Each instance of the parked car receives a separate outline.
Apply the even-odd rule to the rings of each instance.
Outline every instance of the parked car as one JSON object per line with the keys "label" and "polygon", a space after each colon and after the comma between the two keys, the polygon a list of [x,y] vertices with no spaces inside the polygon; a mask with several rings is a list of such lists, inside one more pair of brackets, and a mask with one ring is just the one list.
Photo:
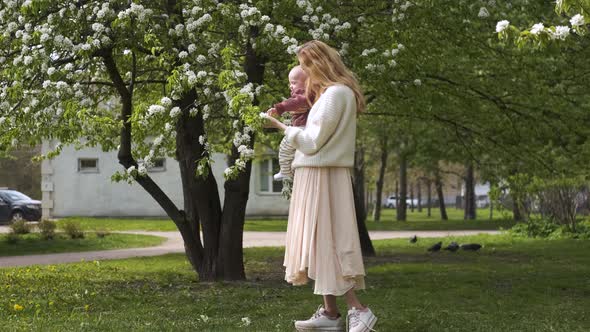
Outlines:
{"label": "parked car", "polygon": [[0,189],[0,222],[8,222],[22,220],[33,221],[37,221],[41,219],[41,202],[37,200],[34,200],[22,193],[15,190],[5,189]]}
{"label": "parked car", "polygon": [[[388,208],[396,208],[397,200],[398,199],[394,196],[391,196],[387,198],[384,205]],[[419,205],[418,204],[418,200],[416,199],[410,200],[412,199],[406,198],[406,203],[407,207],[409,207],[413,204],[415,206]]]}

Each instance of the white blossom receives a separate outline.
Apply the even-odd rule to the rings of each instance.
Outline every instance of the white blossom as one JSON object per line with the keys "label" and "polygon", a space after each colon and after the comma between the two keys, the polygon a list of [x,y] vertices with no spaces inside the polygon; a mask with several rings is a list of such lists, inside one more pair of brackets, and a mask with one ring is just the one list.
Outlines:
{"label": "white blossom", "polygon": [[371,48],[373,49],[367,49],[363,50],[361,55],[363,56],[367,56],[373,53],[377,52],[377,49],[375,48]]}
{"label": "white blossom", "polygon": [[212,19],[211,15],[207,13],[208,14],[205,14],[196,21],[195,23],[199,26],[203,25],[203,24],[211,21]]}
{"label": "white blossom", "polygon": [[276,26],[275,35],[280,35],[285,33],[285,29],[282,25],[278,25]]}
{"label": "white blossom", "polygon": [[165,109],[163,106],[159,105],[151,105],[148,109],[148,116],[155,115],[153,114],[161,113],[165,111]]}
{"label": "white blossom", "polygon": [[583,15],[579,14],[577,14],[571,18],[570,21],[572,27],[577,27],[581,26],[585,24],[585,20]]}
{"label": "white blossom", "polygon": [[244,160],[240,159],[239,159],[235,161],[235,166],[239,169],[244,169],[246,166],[246,162]]}
{"label": "white blossom", "polygon": [[143,164],[142,164],[138,166],[138,172],[141,176],[145,176],[147,173],[147,169],[145,165]]}
{"label": "white blossom", "polygon": [[499,33],[505,30],[509,26],[510,22],[507,20],[501,20],[503,21],[499,21],[496,26],[496,32]]}
{"label": "white blossom", "polygon": [[155,146],[159,146],[163,141],[164,137],[161,135],[160,135],[154,139],[153,143]]}
{"label": "white blossom", "polygon": [[415,79],[413,83],[415,84],[413,85],[419,86],[423,85],[422,84],[421,80],[419,79]]}
{"label": "white blossom", "polygon": [[103,24],[99,23],[93,23],[92,26],[92,30],[96,32],[103,32],[105,30],[105,26]]}
{"label": "white blossom", "polygon": [[543,23],[538,23],[533,25],[530,31],[532,35],[537,35],[543,31],[544,30],[544,26]]}
{"label": "white blossom", "polygon": [[170,117],[175,118],[179,115],[180,115],[181,111],[182,110],[178,107],[175,107],[171,109],[170,113]]}
{"label": "white blossom", "polygon": [[569,36],[570,32],[570,28],[567,26],[556,26],[554,31],[551,32],[551,38],[554,39],[564,40]]}
{"label": "white blossom", "polygon": [[226,178],[230,176],[232,172],[233,172],[231,168],[226,168],[224,171],[224,177],[226,177]]}
{"label": "white blossom", "polygon": [[172,105],[172,101],[171,99],[167,97],[163,97],[160,102],[162,105],[162,106],[166,107],[170,107]]}

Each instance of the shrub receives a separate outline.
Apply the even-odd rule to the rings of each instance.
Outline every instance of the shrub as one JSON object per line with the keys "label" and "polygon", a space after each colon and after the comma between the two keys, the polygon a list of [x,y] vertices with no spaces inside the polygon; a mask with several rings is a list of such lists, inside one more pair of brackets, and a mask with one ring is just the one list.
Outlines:
{"label": "shrub", "polygon": [[96,230],[96,236],[100,238],[104,238],[106,236],[111,234],[108,230],[100,229],[98,230]]}
{"label": "shrub", "polygon": [[547,220],[539,219],[531,219],[525,223],[518,223],[509,230],[509,233],[514,236],[521,237],[540,237],[544,238],[549,236],[558,229],[561,228],[557,224]]}
{"label": "shrub", "polygon": [[54,238],[55,234],[55,230],[57,226],[55,222],[48,220],[43,220],[37,224],[40,231],[42,238],[47,240],[52,239]]}
{"label": "shrub", "polygon": [[533,219],[526,223],[519,223],[512,227],[509,231],[510,234],[517,237],[524,237],[558,239],[572,238],[577,239],[590,239],[590,221],[578,222],[575,232],[571,230],[570,225],[559,225],[548,220],[537,219]]}
{"label": "shrub", "polygon": [[25,221],[24,220],[20,220],[11,223],[10,226],[12,233],[17,234],[27,234],[31,232],[32,226]]}
{"label": "shrub", "polygon": [[65,221],[62,227],[64,231],[71,239],[84,238],[84,234],[81,228],[80,223],[72,221]]}

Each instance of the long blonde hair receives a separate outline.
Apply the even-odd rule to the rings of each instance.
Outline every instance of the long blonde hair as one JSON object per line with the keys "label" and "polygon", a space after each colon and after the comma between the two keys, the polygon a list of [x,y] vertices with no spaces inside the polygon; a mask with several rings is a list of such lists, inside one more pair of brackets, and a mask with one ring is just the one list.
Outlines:
{"label": "long blonde hair", "polygon": [[[312,40],[302,45],[299,49],[297,53],[301,66],[308,76],[306,83],[306,94],[310,103],[314,103],[325,90],[330,86],[336,84],[343,84],[352,89],[355,95],[356,99],[357,112],[363,112],[365,109],[365,99],[355,74],[346,67],[337,51],[323,42],[316,40]],[[309,96],[314,96],[311,100]]]}

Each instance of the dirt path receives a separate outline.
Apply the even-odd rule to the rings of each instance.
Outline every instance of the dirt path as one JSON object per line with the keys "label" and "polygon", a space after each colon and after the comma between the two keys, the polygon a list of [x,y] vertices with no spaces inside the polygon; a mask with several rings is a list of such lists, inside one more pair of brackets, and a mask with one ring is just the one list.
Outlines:
{"label": "dirt path", "polygon": [[[66,253],[0,257],[0,267],[56,264],[63,263],[78,262],[82,260],[89,261],[100,260],[119,259],[135,257],[154,256],[183,252],[184,248],[180,234],[177,232],[158,232],[136,231],[127,231],[123,233],[151,235],[165,237],[167,240],[162,244],[155,247],[122,249]],[[408,238],[414,235],[421,237],[438,237],[472,235],[483,233],[490,234],[499,234],[499,231],[474,230],[466,230],[462,231],[370,231],[370,237],[374,240],[380,239],[403,238]],[[285,232],[244,232],[244,247],[284,246]],[[0,233],[7,233],[7,227],[0,225]]]}

